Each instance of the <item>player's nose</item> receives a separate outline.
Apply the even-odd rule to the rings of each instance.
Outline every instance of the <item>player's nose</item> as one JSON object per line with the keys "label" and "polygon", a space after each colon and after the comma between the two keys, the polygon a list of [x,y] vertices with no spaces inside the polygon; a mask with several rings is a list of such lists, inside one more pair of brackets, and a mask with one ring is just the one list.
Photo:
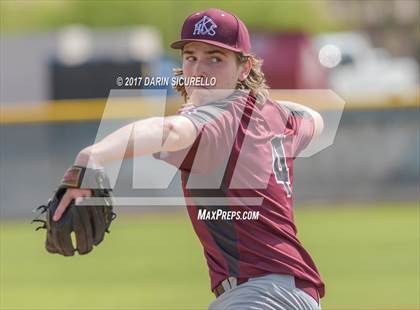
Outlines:
{"label": "player's nose", "polygon": [[194,67],[193,72],[192,72],[194,77],[204,77],[204,78],[209,76],[208,73],[207,67],[205,63],[201,61],[197,61]]}

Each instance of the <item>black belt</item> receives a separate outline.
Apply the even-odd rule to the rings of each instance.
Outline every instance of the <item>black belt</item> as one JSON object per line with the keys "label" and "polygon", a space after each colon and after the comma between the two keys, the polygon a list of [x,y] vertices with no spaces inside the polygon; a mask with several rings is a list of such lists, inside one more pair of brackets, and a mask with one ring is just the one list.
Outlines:
{"label": "black belt", "polygon": [[[215,293],[216,298],[223,294],[225,291],[225,290],[222,283],[225,281],[231,286],[231,290],[233,288],[228,278],[220,283],[213,291],[214,295]],[[236,286],[238,286],[242,284],[247,282],[250,279],[248,278],[235,278],[236,280]]]}

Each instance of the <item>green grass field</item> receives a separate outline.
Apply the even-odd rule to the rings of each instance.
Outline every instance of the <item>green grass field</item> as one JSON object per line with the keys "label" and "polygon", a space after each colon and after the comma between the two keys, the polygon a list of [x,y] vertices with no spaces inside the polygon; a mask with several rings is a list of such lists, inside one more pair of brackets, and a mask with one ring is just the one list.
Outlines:
{"label": "green grass field", "polygon": [[[209,290],[208,274],[201,248],[185,213],[175,214],[164,214],[120,216],[112,227],[112,232],[100,246],[88,255],[68,258],[47,254],[43,247],[44,231],[35,233],[27,221],[1,221],[1,258],[0,309],[205,309],[213,298]],[[389,204],[374,206],[363,205],[333,208],[312,207],[296,209],[296,217],[300,239],[312,254],[326,283],[327,295],[322,301],[322,309],[418,309],[420,305],[419,298],[420,230],[418,204]]]}

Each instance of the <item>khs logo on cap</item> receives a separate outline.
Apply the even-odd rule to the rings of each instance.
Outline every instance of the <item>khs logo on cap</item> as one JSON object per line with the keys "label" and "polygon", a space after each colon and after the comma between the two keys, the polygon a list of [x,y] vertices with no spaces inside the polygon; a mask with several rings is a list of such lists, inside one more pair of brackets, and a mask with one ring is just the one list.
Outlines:
{"label": "khs logo on cap", "polygon": [[207,16],[203,16],[203,18],[198,21],[195,25],[193,35],[207,35],[214,36],[216,33],[215,28],[219,27],[215,23],[212,19]]}

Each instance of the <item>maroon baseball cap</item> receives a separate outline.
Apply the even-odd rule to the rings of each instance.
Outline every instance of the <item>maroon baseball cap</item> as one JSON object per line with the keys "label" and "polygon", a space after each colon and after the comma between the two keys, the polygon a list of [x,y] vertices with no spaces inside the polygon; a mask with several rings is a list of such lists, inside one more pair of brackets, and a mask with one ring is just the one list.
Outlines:
{"label": "maroon baseball cap", "polygon": [[239,18],[232,14],[219,9],[211,8],[206,11],[194,13],[185,20],[182,28],[181,39],[172,43],[171,47],[175,49],[182,49],[188,42],[201,42],[210,44],[236,52],[241,52],[246,55],[250,52],[251,45],[248,31],[245,25]]}

